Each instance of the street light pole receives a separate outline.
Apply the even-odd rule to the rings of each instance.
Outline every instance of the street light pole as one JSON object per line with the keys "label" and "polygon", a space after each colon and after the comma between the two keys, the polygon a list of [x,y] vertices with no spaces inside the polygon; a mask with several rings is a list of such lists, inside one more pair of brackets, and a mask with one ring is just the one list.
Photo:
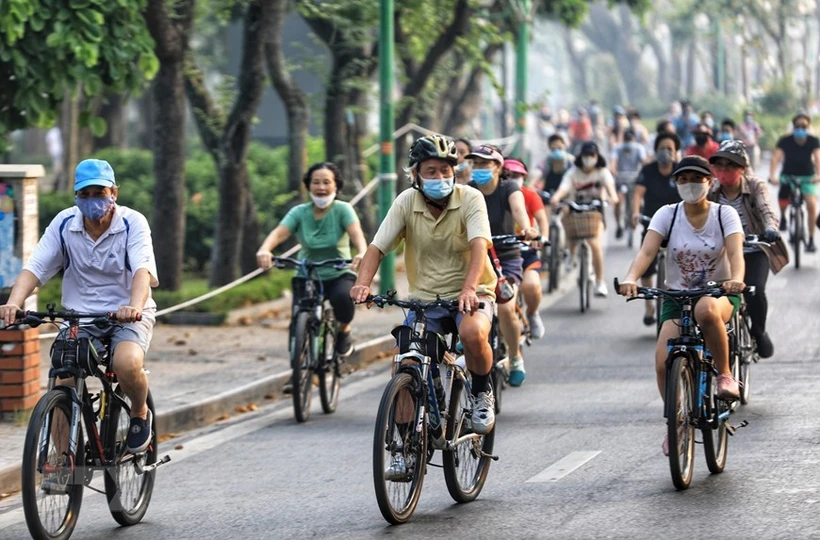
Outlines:
{"label": "street light pole", "polygon": [[516,31],[516,73],[515,96],[515,130],[518,137],[515,148],[515,155],[526,161],[529,157],[525,155],[526,149],[524,142],[527,127],[526,122],[527,114],[526,110],[527,98],[527,72],[529,39],[530,9],[531,0],[517,0],[516,19],[517,26]]}
{"label": "street light pole", "polygon": [[[393,141],[394,119],[393,96],[394,16],[394,5],[393,0],[380,0],[379,80],[380,86],[380,147],[379,204],[380,223],[383,221],[395,197],[395,188],[397,176],[395,172],[395,161]],[[383,294],[395,287],[395,258],[392,252],[385,255],[381,263],[379,292]]]}

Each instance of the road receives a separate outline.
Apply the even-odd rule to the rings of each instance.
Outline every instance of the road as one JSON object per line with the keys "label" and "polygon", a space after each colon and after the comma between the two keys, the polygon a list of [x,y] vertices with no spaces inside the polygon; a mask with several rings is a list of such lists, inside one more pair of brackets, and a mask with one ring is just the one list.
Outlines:
{"label": "road", "polygon": [[[775,357],[753,366],[752,401],[734,416],[732,422],[749,421],[730,441],[728,463],[724,474],[710,476],[698,445],[695,476],[689,491],[675,492],[661,448],[665,426],[652,368],[653,331],[641,325],[642,307],[614,297],[593,300],[592,312],[580,315],[574,290],[546,312],[547,337],[526,351],[528,378],[521,388],[507,390],[497,425],[496,452],[501,459],[492,465],[487,485],[477,502],[456,506],[448,496],[440,469],[430,468],[417,512],[408,525],[387,527],[377,508],[372,485],[371,454],[374,420],[380,394],[389,374],[383,364],[352,377],[343,388],[340,408],[332,417],[316,412],[308,424],[296,425],[288,402],[280,403],[162,445],[174,460],[159,471],[153,501],[143,524],[117,531],[102,495],[87,491],[74,539],[120,539],[383,538],[538,538],[561,539],[820,538],[820,404],[815,395],[820,380],[817,307],[820,260],[813,255],[799,271],[789,267],[770,281],[771,333],[777,349]],[[0,539],[28,538],[18,498],[5,499],[0,517]],[[624,275],[631,255],[624,247],[613,246],[607,254],[608,275]],[[575,461],[577,468],[554,475],[559,460]]]}

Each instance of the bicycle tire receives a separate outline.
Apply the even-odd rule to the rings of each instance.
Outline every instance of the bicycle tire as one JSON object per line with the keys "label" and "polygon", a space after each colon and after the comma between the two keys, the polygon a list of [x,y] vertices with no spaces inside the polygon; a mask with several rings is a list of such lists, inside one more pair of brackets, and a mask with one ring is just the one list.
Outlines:
{"label": "bicycle tire", "polygon": [[333,414],[337,408],[339,397],[341,373],[337,355],[335,349],[336,325],[331,311],[328,307],[325,311],[325,320],[322,326],[322,341],[320,349],[320,361],[317,367],[317,372],[321,405],[325,414]]}
{"label": "bicycle tire", "polygon": [[669,458],[670,470],[673,483],[678,490],[683,490],[689,487],[693,475],[694,463],[694,446],[695,442],[694,427],[691,422],[694,412],[693,399],[695,395],[692,374],[687,357],[681,354],[674,357],[671,367],[667,374],[666,391],[667,426],[669,450]]}
{"label": "bicycle tire", "polygon": [[491,381],[495,398],[495,404],[494,411],[496,415],[500,414],[502,409],[502,397],[504,388],[505,388],[508,375],[505,371],[504,360],[507,355],[506,346],[500,333],[499,323],[497,315],[494,315],[491,328],[491,342],[496,344],[497,350],[493,350],[493,366],[490,373]]}
{"label": "bicycle tire", "polygon": [[740,400],[742,405],[746,405],[750,401],[751,389],[751,366],[754,360],[756,354],[756,345],[752,337],[745,313],[741,318],[740,351],[740,368],[739,372],[740,376],[739,381],[742,383],[740,389]]}
{"label": "bicycle tire", "polygon": [[313,384],[312,378],[313,372],[310,346],[312,337],[312,331],[310,327],[310,320],[311,314],[305,311],[301,311],[297,313],[291,340],[292,393],[295,418],[298,422],[303,423],[309,419]]}
{"label": "bicycle tire", "polygon": [[803,234],[804,230],[803,223],[803,213],[802,208],[793,209],[791,222],[794,228],[794,232],[792,236],[792,245],[794,253],[794,260],[795,268],[799,270],[801,263],[801,249],[803,241]]}
{"label": "bicycle tire", "polygon": [[[52,482],[56,490],[63,489],[66,493],[57,495],[48,494],[44,497],[67,497],[65,513],[57,525],[48,530],[40,516],[46,509],[39,506],[37,496],[49,489],[39,467],[40,440],[42,431],[47,422],[53,422],[54,412],[58,410],[65,414],[66,427],[70,425],[72,410],[72,398],[67,387],[56,387],[40,398],[31,415],[25,437],[22,465],[22,496],[25,519],[30,535],[37,540],[67,540],[75,529],[81,507],[84,488],[84,481],[81,477],[78,483],[78,470],[85,466],[85,447],[81,426],[78,432],[78,444],[73,466],[68,473],[54,472],[66,483]],[[53,434],[53,424],[49,424],[49,440]],[[63,466],[50,464],[55,470]],[[66,440],[64,444],[68,444],[66,430]],[[54,508],[50,503],[47,507]]]}
{"label": "bicycle tire", "polygon": [[556,224],[550,227],[550,234],[549,238],[550,244],[550,254],[549,261],[548,292],[551,293],[559,288],[561,261],[560,236],[560,231]]}
{"label": "bicycle tire", "polygon": [[[416,379],[409,374],[400,372],[391,379],[383,393],[379,407],[375,426],[373,452],[373,475],[375,492],[378,505],[384,519],[392,524],[401,524],[410,519],[418,503],[426,471],[427,443],[427,429],[422,429],[417,432],[414,428],[414,424],[419,415],[420,401],[425,398],[423,389],[418,388]],[[405,456],[405,462],[412,457],[412,473],[408,473],[406,481],[393,481],[385,478],[385,454],[393,456],[398,442],[393,440],[394,430],[400,437],[401,450]],[[409,421],[396,422],[395,417],[401,396],[410,396],[411,401],[415,397],[412,413],[401,415]],[[391,494],[396,495],[403,484],[409,487],[400,507],[391,503]],[[405,450],[408,446],[412,456],[407,456]],[[406,400],[404,407],[408,407]]]}
{"label": "bicycle tire", "polygon": [[[495,428],[489,433],[471,441],[466,441],[452,450],[443,450],[443,472],[448,491],[453,499],[458,503],[466,503],[475,500],[483,489],[492,459],[489,455],[492,455],[495,433]],[[465,427],[466,416],[472,408],[468,389],[464,386],[464,380],[456,377],[453,382],[448,410],[448,419],[445,434],[445,440],[449,443],[467,431]],[[475,462],[472,466],[466,464]]]}
{"label": "bicycle tire", "polygon": [[[665,276],[665,254],[658,256],[656,282],[657,288],[664,288]],[[663,306],[663,298],[659,295],[655,300],[655,315],[657,323],[656,326],[656,336],[660,336],[661,324],[661,317]]]}
{"label": "bicycle tire", "polygon": [[708,426],[701,429],[703,440],[704,451],[708,469],[713,474],[721,473],[724,469],[726,463],[728,448],[728,432],[725,420],[721,421],[716,417],[727,412],[732,405],[716,398],[716,383],[714,377],[709,376],[710,382],[706,385],[710,395],[704,396],[707,406],[707,418],[711,421],[713,416],[718,425],[715,430]]}
{"label": "bicycle tire", "polygon": [[580,307],[581,313],[585,313],[589,305],[588,295],[589,281],[589,276],[587,253],[583,245],[579,246],[579,278],[578,283],[579,287]]}
{"label": "bicycle tire", "polygon": [[495,398],[494,411],[496,415],[500,414],[502,409],[502,401],[503,389],[505,385],[505,378],[502,365],[495,364],[491,372],[491,382]]}
{"label": "bicycle tire", "polygon": [[[136,461],[125,462],[107,466],[104,475],[105,490],[110,512],[115,521],[123,526],[131,526],[140,522],[147,511],[152,496],[156,470],[139,475],[134,468]],[[119,456],[126,443],[126,439],[130,423],[130,408],[126,410],[118,400],[112,398],[109,403],[109,416],[101,435],[105,451],[114,456]],[[156,415],[152,396],[149,390],[147,398],[147,405],[152,414],[152,441],[143,457],[140,458],[141,466],[156,464],[158,449],[156,425]],[[123,488],[123,475],[133,471],[138,480],[141,475],[142,479],[137,490]],[[118,385],[114,393],[125,399],[123,390]],[[125,490],[126,497],[122,496]]]}

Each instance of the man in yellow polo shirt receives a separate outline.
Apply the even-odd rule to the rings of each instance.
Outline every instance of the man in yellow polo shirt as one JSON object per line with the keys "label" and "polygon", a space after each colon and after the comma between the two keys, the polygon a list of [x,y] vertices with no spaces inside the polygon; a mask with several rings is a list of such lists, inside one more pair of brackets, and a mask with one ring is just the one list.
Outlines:
{"label": "man in yellow polo shirt", "polygon": [[[489,380],[492,366],[492,352],[489,341],[495,296],[496,276],[487,252],[491,242],[490,224],[484,198],[478,190],[454,182],[454,166],[458,163],[455,142],[438,134],[420,138],[411,146],[408,170],[414,187],[399,194],[391,207],[363,258],[356,283],[351,290],[351,298],[358,303],[364,302],[370,293],[370,285],[384,255],[397,247],[401,240],[405,241],[405,262],[411,297],[421,300],[447,299],[459,301],[459,313],[455,320],[464,350],[467,366],[472,375],[473,430],[481,435],[491,432],[494,425],[494,398]],[[444,309],[426,312],[428,330],[441,333],[444,320],[453,316]]]}

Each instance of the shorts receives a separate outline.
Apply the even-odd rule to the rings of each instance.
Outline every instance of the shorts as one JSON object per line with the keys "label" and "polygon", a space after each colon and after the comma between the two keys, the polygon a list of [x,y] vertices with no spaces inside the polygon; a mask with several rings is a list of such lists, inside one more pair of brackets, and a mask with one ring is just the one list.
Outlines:
{"label": "shorts", "polygon": [[[107,339],[110,343],[109,351],[113,357],[114,352],[118,344],[122,342],[133,342],[139,345],[143,352],[147,354],[153,334],[153,328],[155,324],[155,309],[151,309],[142,311],[142,320],[131,323],[125,323],[120,326],[116,326],[100,329],[93,326],[80,328],[79,337],[85,337],[92,338],[92,342],[99,351],[101,348],[100,339]],[[62,340],[62,331],[63,327],[61,327],[61,335],[56,340]]]}
{"label": "shorts", "polygon": [[507,281],[514,285],[518,285],[523,281],[524,262],[524,258],[517,258],[500,261],[502,273],[507,279]]}
{"label": "shorts", "polygon": [[[468,315],[461,313],[454,316],[450,311],[444,308],[435,308],[426,311],[427,330],[441,334],[452,334],[457,328],[463,318]],[[479,296],[479,300],[482,306],[470,316],[475,316],[479,313],[487,317],[488,321],[492,322],[494,314],[494,303],[489,297],[483,296]],[[406,326],[412,326],[415,321],[415,313],[411,311],[408,314],[403,324]]]}
{"label": "shorts", "polygon": [[539,270],[542,266],[540,258],[540,250],[533,249],[529,249],[522,252],[523,264],[522,262],[523,271],[525,272],[529,270]]}
{"label": "shorts", "polygon": [[792,176],[795,180],[799,181],[801,191],[804,196],[817,196],[818,184],[813,182],[814,176],[810,175],[803,176],[799,175],[781,175],[780,179],[781,183],[777,198],[781,201],[788,201],[791,197],[791,183],[785,180],[785,176]]}
{"label": "shorts", "polygon": [[[659,325],[663,325],[664,321],[679,319],[681,318],[681,307],[675,302],[666,298],[663,300],[661,312],[659,319]],[[741,302],[741,295],[729,295],[725,297],[728,298],[733,307],[733,315],[736,313],[740,306]]]}

